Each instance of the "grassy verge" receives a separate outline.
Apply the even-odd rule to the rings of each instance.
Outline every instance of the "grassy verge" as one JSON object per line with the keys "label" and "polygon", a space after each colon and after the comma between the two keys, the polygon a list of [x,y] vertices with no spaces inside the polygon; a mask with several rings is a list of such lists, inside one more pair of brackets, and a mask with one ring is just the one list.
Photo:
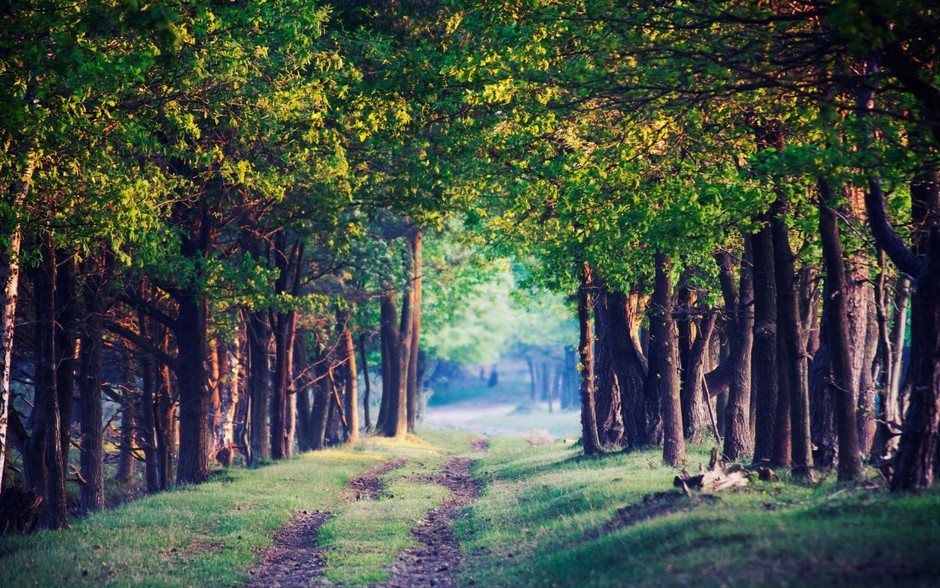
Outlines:
{"label": "grassy verge", "polygon": [[372,443],[352,449],[338,449],[306,454],[294,459],[254,470],[231,468],[220,473],[209,483],[144,498],[75,522],[72,529],[52,532],[45,531],[26,536],[13,536],[0,539],[0,586],[144,585],[165,586],[230,586],[246,580],[246,571],[256,560],[255,550],[272,545],[273,534],[287,522],[294,511],[304,509],[335,510],[341,506],[340,493],[348,480],[381,463],[388,455],[428,454],[428,448],[409,441]]}
{"label": "grassy verge", "polygon": [[[486,492],[457,527],[470,559],[462,581],[484,586],[567,586],[780,585],[935,585],[940,578],[940,492],[896,498],[870,486],[839,487],[830,481],[817,486],[757,482],[745,492],[722,494],[718,501],[701,503],[689,511],[666,513],[618,526],[609,526],[623,506],[642,503],[644,495],[671,489],[674,472],[660,465],[658,451],[614,455],[600,459],[580,459],[577,449],[560,443],[533,449],[521,439],[496,438],[486,460],[478,463],[475,472],[487,482]],[[708,460],[703,450],[696,450],[690,460],[692,467]]]}

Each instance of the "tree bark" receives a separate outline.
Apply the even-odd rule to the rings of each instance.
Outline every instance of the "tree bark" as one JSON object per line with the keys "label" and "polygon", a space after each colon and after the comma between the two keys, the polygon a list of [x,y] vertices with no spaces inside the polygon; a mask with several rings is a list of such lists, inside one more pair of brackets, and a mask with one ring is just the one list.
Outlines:
{"label": "tree bark", "polygon": [[777,360],[777,301],[773,243],[769,226],[765,226],[751,237],[753,264],[754,294],[754,336],[751,360],[751,378],[752,400],[755,441],[753,462],[774,462],[776,418],[778,398],[778,384],[776,372]]}
{"label": "tree bark", "polygon": [[193,294],[179,297],[179,317],[176,330],[178,351],[176,374],[179,391],[179,450],[176,485],[196,484],[205,481],[209,474],[208,408],[209,404],[208,376],[205,365],[208,357],[208,300],[205,294]]}
{"label": "tree bark", "polygon": [[324,448],[329,410],[332,405],[331,396],[332,392],[328,379],[330,367],[330,358],[319,349],[315,355],[314,368],[315,372],[313,394],[312,418],[310,428],[311,437],[307,440],[309,447],[313,450],[320,450]]}
{"label": "tree bark", "polygon": [[62,451],[60,430],[62,426],[56,375],[56,329],[55,325],[56,309],[56,254],[45,236],[41,246],[41,259],[33,274],[35,317],[35,392],[32,419],[33,425],[24,461],[27,485],[43,497],[43,507],[39,521],[41,526],[52,529],[68,527],[66,487],[66,461]]}
{"label": "tree bark", "polygon": [[248,350],[248,393],[251,399],[250,421],[251,441],[251,459],[252,465],[271,457],[269,428],[267,417],[270,394],[269,344],[271,339],[271,330],[265,313],[251,312],[248,318],[247,330]]}
{"label": "tree bark", "polygon": [[423,234],[421,230],[416,229],[412,239],[412,316],[411,335],[409,340],[405,342],[409,347],[409,360],[407,372],[407,428],[408,432],[414,432],[421,391],[421,383],[419,377],[419,359],[422,289],[422,246]]}
{"label": "tree bark", "polygon": [[271,453],[272,459],[282,459],[290,456],[293,442],[289,434],[288,419],[291,376],[293,367],[293,352],[296,323],[296,312],[278,313],[275,319],[275,332],[274,336],[275,352],[274,387],[272,392],[270,405],[271,413],[270,423]]}
{"label": "tree bark", "polygon": [[[725,410],[725,431],[723,453],[727,460],[738,461],[750,454],[752,446],[751,431],[751,367],[754,330],[754,316],[753,309],[754,287],[751,269],[752,255],[749,236],[745,236],[745,252],[740,264],[739,286],[735,285],[733,268],[734,264],[730,254],[723,252],[716,255],[725,308],[729,315],[729,354],[728,359],[730,372],[729,395]],[[701,373],[696,375],[701,382]]]}
{"label": "tree bark", "polygon": [[832,198],[831,190],[825,181],[821,179],[819,185],[821,199],[819,209],[819,222],[827,284],[824,311],[827,317],[826,324],[831,361],[832,388],[839,448],[838,481],[851,481],[862,477],[862,468],[856,414],[857,382],[853,379],[852,358],[852,344],[849,321],[849,287],[844,264],[844,255],[840,239],[837,217],[826,201]]}
{"label": "tree bark", "polygon": [[22,236],[19,215],[22,209],[22,205],[29,191],[35,169],[36,157],[31,151],[27,156],[20,182],[13,184],[10,190],[10,216],[0,216],[0,494],[4,489],[3,479],[6,463],[10,394],[11,365],[20,271],[20,255]]}
{"label": "tree bark", "polygon": [[[940,356],[937,352],[940,347],[940,171],[926,170],[918,175],[911,183],[912,213],[915,229],[913,250],[918,256],[919,265],[911,299],[911,358],[910,375],[911,387],[907,417],[904,422],[892,484],[892,491],[930,487],[937,473],[940,461],[937,437],[940,426]],[[884,199],[883,192],[877,200],[883,211]]]}
{"label": "tree bark", "polygon": [[[697,293],[684,284],[678,288],[676,309],[674,315],[678,333],[677,343],[681,378],[680,383],[680,399],[682,414],[683,435],[687,441],[694,441],[699,439],[704,425],[705,415],[701,392],[701,378],[696,382],[692,380],[693,362],[693,345],[699,339],[700,317],[694,316]],[[684,282],[686,277],[681,277],[679,282]],[[693,393],[696,389],[698,394]]]}
{"label": "tree bark", "polygon": [[648,372],[648,365],[639,340],[639,327],[641,315],[641,303],[639,295],[635,290],[628,295],[623,292],[616,291],[608,293],[609,321],[607,330],[613,359],[613,363],[620,387],[621,417],[624,428],[623,444],[631,448],[638,448],[648,444],[648,439],[645,400],[645,385]]}
{"label": "tree bark", "polygon": [[[399,364],[397,374],[398,378],[396,394],[390,398],[389,413],[385,428],[385,436],[392,437],[404,437],[408,431],[408,381],[411,358],[411,347],[414,325],[414,289],[409,278],[403,296],[399,334],[399,338],[397,342]],[[409,254],[407,276],[414,277],[414,257]]]}
{"label": "tree bark", "polygon": [[80,367],[79,387],[80,399],[80,471],[85,483],[81,485],[80,496],[82,512],[102,510],[105,505],[103,459],[103,433],[102,429],[103,413],[101,396],[105,314],[107,310],[105,292],[109,284],[110,269],[106,261],[99,264],[88,264],[85,280],[82,287],[82,294],[85,318],[83,324],[79,363]]}
{"label": "tree bark", "polygon": [[681,405],[679,395],[679,363],[675,325],[672,315],[673,298],[670,279],[671,259],[666,254],[656,253],[655,258],[656,272],[654,290],[650,305],[650,354],[648,384],[648,396],[657,395],[660,400],[663,436],[663,460],[667,465],[675,467],[685,460],[685,445],[682,427]]}
{"label": "tree bark", "polygon": [[603,452],[598,433],[595,405],[595,384],[594,361],[592,346],[591,311],[593,304],[593,271],[587,262],[583,262],[578,293],[578,317],[580,333],[579,342],[579,355],[581,367],[581,379],[580,390],[582,437],[583,450],[586,455],[595,455]]}
{"label": "tree bark", "polygon": [[[387,361],[388,365],[383,374],[383,404],[380,415],[382,436],[394,437],[405,432],[407,428],[406,414],[407,406],[404,398],[406,390],[402,388],[402,367],[407,368],[407,360],[402,360],[403,350],[401,345],[403,338],[396,323],[397,314],[394,291],[388,291],[382,298],[380,303],[381,313],[381,327],[384,353],[383,364]],[[405,293],[403,307],[410,296]],[[406,417],[399,422],[400,414]]]}
{"label": "tree bark", "polygon": [[115,475],[116,480],[125,483],[130,482],[133,477],[136,463],[134,455],[137,424],[137,409],[136,386],[134,380],[134,368],[129,343],[125,343],[121,359],[123,364],[123,388],[121,396],[121,437],[119,451],[117,471]]}
{"label": "tree bark", "polygon": [[896,454],[901,429],[900,425],[903,412],[900,397],[902,366],[902,359],[907,327],[907,309],[910,296],[910,279],[905,276],[901,276],[896,280],[895,287],[893,322],[888,328],[887,290],[883,293],[881,302],[885,332],[881,335],[884,339],[883,353],[885,357],[881,409],[876,438],[872,448],[871,456],[874,461],[886,460]]}
{"label": "tree bark", "polygon": [[[809,416],[807,363],[804,350],[798,299],[799,293],[795,281],[794,258],[789,241],[789,230],[785,220],[790,206],[781,193],[771,208],[771,234],[773,239],[775,276],[777,285],[777,308],[778,342],[783,345],[778,350],[779,405],[789,405],[793,474],[799,478],[812,478],[811,438]],[[778,409],[778,418],[782,417],[782,410]],[[782,436],[777,436],[777,442],[782,441]],[[780,459],[776,465],[784,465]]]}
{"label": "tree bark", "polygon": [[369,374],[367,352],[366,341],[366,337],[364,333],[360,333],[359,340],[359,352],[360,352],[364,383],[363,405],[364,413],[364,424],[366,433],[372,431],[372,424],[370,412],[371,392],[371,382]]}
{"label": "tree bark", "polygon": [[[145,480],[147,492],[152,494],[160,491],[157,450],[157,401],[157,368],[156,361],[151,354],[145,354],[140,360],[142,387],[142,395],[140,405],[140,416],[141,424],[138,431],[141,446],[144,454]],[[150,332],[147,318],[140,312],[138,318],[139,332],[142,338],[150,340]],[[101,409],[99,397],[98,402],[98,421],[100,428]],[[94,393],[100,396],[100,381]],[[84,339],[81,346],[84,353],[85,344]]]}
{"label": "tree bark", "polygon": [[57,250],[56,255],[55,321],[56,337],[55,350],[56,386],[60,416],[60,429],[59,433],[62,456],[67,470],[70,447],[72,414],[72,409],[75,399],[76,367],[75,363],[76,351],[77,314],[76,279],[76,257]]}
{"label": "tree bark", "polygon": [[309,366],[310,360],[306,352],[306,332],[300,329],[295,337],[294,366],[296,386],[297,438],[299,450],[305,452],[313,449],[310,445],[312,417],[311,412],[312,405],[311,400],[311,382],[314,378],[310,374],[311,366]]}
{"label": "tree bark", "polygon": [[[395,295],[394,290],[387,290],[380,299],[380,332],[382,359],[382,379],[383,383],[380,410],[376,426],[376,430],[384,432],[390,419],[392,403],[399,395],[400,376],[399,372],[400,364],[399,331],[396,321],[397,314]],[[397,405],[394,413],[397,417]]]}
{"label": "tree bark", "polygon": [[352,331],[349,325],[349,314],[342,313],[338,320],[343,326],[343,339],[342,343],[346,375],[346,387],[344,401],[344,407],[348,433],[344,441],[357,444],[360,440],[359,427],[358,396],[357,385],[358,375],[356,361],[355,346]]}
{"label": "tree bark", "polygon": [[[609,297],[606,287],[601,286],[597,291],[596,299],[594,303],[595,333],[594,351],[595,359],[595,408],[599,439],[603,447],[621,444],[624,432],[621,402],[621,389],[618,376],[614,366],[614,343],[611,331],[614,309],[609,306]],[[546,365],[543,361],[542,379],[543,387],[548,390],[551,378]]]}

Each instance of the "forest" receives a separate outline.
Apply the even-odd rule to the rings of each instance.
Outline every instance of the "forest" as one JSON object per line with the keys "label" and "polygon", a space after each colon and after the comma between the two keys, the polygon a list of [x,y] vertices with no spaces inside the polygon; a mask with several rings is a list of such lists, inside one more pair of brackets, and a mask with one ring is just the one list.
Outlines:
{"label": "forest", "polygon": [[[405,543],[388,543],[391,585],[580,585],[585,577],[499,575],[468,549],[511,557],[518,548],[520,571],[543,550],[574,555],[580,547],[505,539],[545,523],[545,517],[498,520],[510,486],[522,490],[526,461],[514,452],[534,451],[543,469],[567,473],[565,491],[588,502],[590,493],[573,480],[592,480],[610,468],[614,489],[596,497],[620,522],[612,525],[589,508],[578,529],[585,541],[627,541],[636,526],[665,524],[658,517],[759,498],[698,499],[689,474],[711,451],[710,472],[785,494],[789,505],[849,495],[879,511],[910,515],[914,538],[935,542],[940,471],[940,8],[933,1],[740,0],[617,2],[611,0],[11,0],[0,5],[0,561],[12,583],[40,548],[26,548],[24,533],[86,526],[124,516],[120,503],[162,505],[211,492],[221,477],[256,493],[307,492],[295,484],[315,477],[324,511],[340,512],[343,493],[404,501],[383,522]],[[474,366],[495,366],[501,353],[525,361],[532,402],[576,412],[579,439],[471,439],[422,427],[435,401]],[[269,545],[291,513],[315,507],[291,497],[238,537],[238,563],[221,575],[149,578],[160,585],[242,584],[260,546]],[[322,572],[338,585],[380,585],[380,576],[344,576],[334,554],[361,531],[339,515],[305,522],[332,548],[303,557],[315,562],[306,579],[253,576],[260,585],[303,585]],[[395,576],[408,552],[410,521],[439,519],[453,553],[441,566],[469,570]],[[879,573],[906,567],[912,575],[817,576],[816,582],[927,583],[940,577],[936,562],[882,565]],[[220,557],[228,539],[193,539],[172,548],[190,557]],[[665,581],[616,575],[617,563],[596,563],[598,586]],[[780,576],[737,576],[737,583],[799,583],[784,564]],[[502,370],[479,367],[494,395],[510,386]],[[115,572],[87,582],[135,584],[145,580]],[[360,477],[373,450],[389,466]],[[674,480],[684,491],[659,504]],[[435,481],[423,502],[417,479]],[[693,581],[662,571],[669,586]]]}

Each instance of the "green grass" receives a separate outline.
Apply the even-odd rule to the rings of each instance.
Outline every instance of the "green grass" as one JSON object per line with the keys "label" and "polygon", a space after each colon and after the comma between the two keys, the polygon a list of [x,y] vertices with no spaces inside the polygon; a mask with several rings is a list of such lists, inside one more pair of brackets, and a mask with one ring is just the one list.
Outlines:
{"label": "green grass", "polygon": [[[2,538],[0,542],[0,586],[142,585],[181,586],[229,586],[245,580],[245,572],[256,559],[255,549],[272,545],[274,533],[287,522],[294,511],[304,509],[335,510],[340,504],[339,495],[347,480],[384,461],[383,452],[369,452],[363,447],[352,450],[333,450],[306,454],[297,458],[254,470],[229,468],[206,484],[147,497],[78,521],[68,530]],[[402,453],[427,452],[427,449],[401,448]]]}
{"label": "green grass", "polygon": [[436,474],[453,455],[469,455],[469,441],[475,436],[465,432],[420,431],[421,437],[409,437],[407,443],[373,438],[363,447],[370,451],[383,452],[390,458],[410,458],[405,465],[382,476],[386,489],[380,499],[356,501],[337,508],[332,518],[321,528],[320,545],[325,548],[326,578],[338,586],[358,586],[384,581],[388,576],[388,569],[394,562],[399,552],[415,544],[411,531],[426,515],[428,511],[440,505],[449,495],[449,491],[439,485],[420,481],[419,477]]}
{"label": "green grass", "polygon": [[328,549],[325,554],[327,566],[326,577],[335,584],[343,586],[356,586],[383,581],[388,577],[387,569],[394,562],[398,552],[415,544],[410,532],[431,508],[436,508],[450,493],[441,486],[411,481],[411,477],[433,473],[438,470],[445,460],[437,457],[410,462],[404,467],[385,475],[386,491],[378,500],[364,500],[351,503],[340,509],[321,529],[320,544]]}
{"label": "green grass", "polygon": [[[644,495],[671,489],[674,472],[660,465],[658,451],[614,455],[599,459],[579,458],[578,449],[558,443],[544,448],[530,448],[522,439],[495,438],[488,460],[477,464],[476,473],[488,482],[486,491],[457,529],[471,558],[462,580],[484,586],[562,586],[875,585],[937,585],[940,575],[940,492],[894,498],[881,489],[836,487],[832,482],[810,487],[787,483],[756,483],[747,491],[722,494],[716,503],[703,503],[690,512],[668,514],[604,533],[604,526],[616,516],[619,507],[642,502]],[[692,467],[708,460],[703,448],[696,448],[690,459]]]}
{"label": "green grass", "polygon": [[[413,545],[411,530],[448,495],[444,487],[421,481],[455,455],[479,458],[473,472],[487,484],[480,499],[460,515],[455,526],[467,558],[460,581],[478,586],[672,586],[765,585],[778,586],[879,585],[937,585],[940,581],[940,491],[894,497],[870,482],[846,488],[830,480],[814,485],[754,482],[746,491],[722,494],[716,502],[703,501],[689,511],[668,513],[618,528],[608,526],[622,507],[642,503],[645,495],[671,490],[675,471],[661,466],[659,451],[622,453],[595,459],[582,458],[577,447],[559,442],[537,449],[519,437],[495,437],[485,455],[468,448],[474,434],[450,431],[421,431],[421,436],[400,440],[369,439],[355,447],[308,454],[255,470],[229,468],[207,484],[138,500],[78,522],[69,530],[0,539],[0,586],[70,586],[75,585],[232,586],[244,582],[260,548],[272,545],[272,537],[296,510],[327,510],[334,514],[321,530],[328,580],[341,587],[382,582],[400,550]],[[343,502],[341,494],[349,479],[395,457],[408,460],[404,467],[385,474],[386,492],[376,501]],[[707,460],[706,447],[694,447],[688,465],[690,471]]]}

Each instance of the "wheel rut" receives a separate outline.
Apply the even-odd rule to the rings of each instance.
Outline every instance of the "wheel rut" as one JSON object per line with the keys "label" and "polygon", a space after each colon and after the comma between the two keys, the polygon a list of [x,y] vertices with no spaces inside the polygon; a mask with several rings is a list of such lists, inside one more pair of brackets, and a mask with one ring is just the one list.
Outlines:
{"label": "wheel rut", "polygon": [[318,547],[319,529],[331,516],[330,512],[310,511],[300,511],[294,515],[290,523],[275,535],[275,546],[261,550],[259,563],[251,579],[246,585],[251,588],[276,588],[318,585],[324,569],[323,550]]}
{"label": "wheel rut", "polygon": [[381,477],[386,474],[405,465],[406,460],[401,459],[386,462],[363,475],[350,481],[343,493],[343,499],[347,502],[353,502],[361,500],[377,500],[385,490],[385,485]]}
{"label": "wheel rut", "polygon": [[[457,576],[463,559],[459,541],[453,530],[453,522],[463,509],[479,497],[483,486],[471,475],[470,468],[475,460],[464,458],[455,458],[450,460],[439,474],[419,477],[423,481],[436,483],[449,489],[452,495],[439,507],[428,512],[427,517],[411,532],[419,545],[402,551],[390,569],[390,575],[387,581],[377,585],[386,588],[439,587],[457,586]],[[486,450],[485,440],[473,440],[470,445],[476,450]]]}
{"label": "wheel rut", "polygon": [[[275,545],[259,551],[260,560],[247,584],[248,588],[287,588],[313,586],[328,586],[333,585],[323,578],[325,563],[323,555],[325,550],[319,547],[319,529],[332,515],[328,511],[304,511],[296,512],[290,522],[274,535]],[[346,502],[377,499],[385,489],[381,476],[404,465],[407,460],[394,460],[385,463],[350,481],[342,496]]]}

